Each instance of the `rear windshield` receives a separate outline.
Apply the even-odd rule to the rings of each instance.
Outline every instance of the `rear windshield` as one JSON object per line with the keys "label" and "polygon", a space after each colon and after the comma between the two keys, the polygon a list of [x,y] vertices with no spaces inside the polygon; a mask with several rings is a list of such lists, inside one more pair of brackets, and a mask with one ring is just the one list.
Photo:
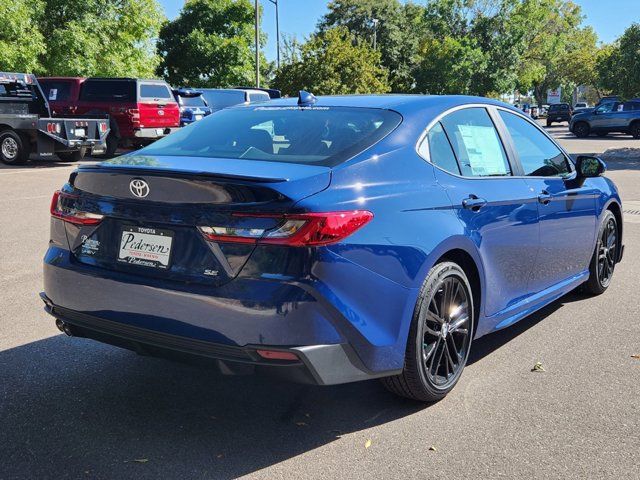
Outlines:
{"label": "rear windshield", "polygon": [[140,85],[140,97],[144,98],[163,99],[172,98],[172,94],[167,86],[163,84],[144,84],[144,83]]}
{"label": "rear windshield", "polygon": [[252,108],[238,108],[221,110],[192,125],[162,139],[141,150],[140,155],[190,156],[255,160],[334,166],[348,159],[379,141],[400,124],[402,118],[398,113],[382,109],[335,107],[314,107],[310,108],[261,106]]}
{"label": "rear windshield", "polygon": [[236,105],[245,102],[245,92],[240,90],[235,91],[215,90],[206,90],[202,93],[208,105],[215,109],[221,109],[230,106]]}
{"label": "rear windshield", "polygon": [[200,96],[178,96],[179,103],[183,106],[194,107],[200,107],[207,106],[203,98],[199,95]]}
{"label": "rear windshield", "polygon": [[89,79],[84,82],[81,89],[80,100],[93,101],[126,102],[136,102],[136,85],[135,81],[127,80],[93,80]]}
{"label": "rear windshield", "polygon": [[40,81],[40,84],[45,96],[48,101],[65,101],[70,99],[71,93],[71,83],[64,81]]}
{"label": "rear windshield", "polygon": [[569,109],[568,105],[564,104],[555,104],[550,106],[549,110],[567,110]]}

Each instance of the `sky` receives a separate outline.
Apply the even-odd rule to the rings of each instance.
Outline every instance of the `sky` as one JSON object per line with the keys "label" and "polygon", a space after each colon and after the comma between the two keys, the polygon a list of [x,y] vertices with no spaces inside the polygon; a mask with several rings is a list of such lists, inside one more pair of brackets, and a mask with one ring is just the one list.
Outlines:
{"label": "sky", "polygon": [[[585,16],[584,24],[593,26],[598,35],[600,40],[607,43],[611,42],[621,35],[626,28],[633,22],[640,22],[640,0],[573,0],[576,4],[580,5]],[[325,13],[328,0],[279,0],[280,34],[294,35],[300,39],[304,38],[314,31],[319,19]],[[269,0],[259,0],[263,8],[262,29],[268,34],[268,43],[264,50],[267,59],[275,60],[276,52],[275,8]],[[173,19],[179,14],[180,9],[184,2],[180,0],[160,0],[168,18]],[[424,3],[419,0],[413,0],[417,3]]]}

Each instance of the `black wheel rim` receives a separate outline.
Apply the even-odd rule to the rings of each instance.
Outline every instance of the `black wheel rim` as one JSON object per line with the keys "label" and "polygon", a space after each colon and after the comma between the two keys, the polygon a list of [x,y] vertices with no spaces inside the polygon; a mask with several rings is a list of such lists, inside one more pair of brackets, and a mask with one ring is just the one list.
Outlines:
{"label": "black wheel rim", "polygon": [[446,389],[456,381],[465,365],[470,344],[470,338],[472,327],[470,293],[464,281],[456,276],[448,276],[441,280],[433,295],[428,301],[428,305],[422,319],[420,337],[422,341],[421,356],[423,371],[430,384],[439,389]]}
{"label": "black wheel rim", "polygon": [[616,223],[613,218],[609,218],[602,231],[599,239],[598,252],[598,279],[602,287],[608,286],[612,277],[615,265],[617,250],[617,232]]}

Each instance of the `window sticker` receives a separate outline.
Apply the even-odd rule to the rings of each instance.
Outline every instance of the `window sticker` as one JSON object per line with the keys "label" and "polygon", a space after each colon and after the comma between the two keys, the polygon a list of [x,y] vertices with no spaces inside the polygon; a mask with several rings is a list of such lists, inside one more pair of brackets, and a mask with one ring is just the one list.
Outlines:
{"label": "window sticker", "polygon": [[49,92],[49,98],[47,99],[55,101],[57,99],[57,95],[58,89],[54,88],[51,88]]}
{"label": "window sticker", "polygon": [[493,127],[491,126],[467,125],[458,125],[459,130],[467,153],[470,167],[474,176],[506,175],[507,173],[502,147]]}

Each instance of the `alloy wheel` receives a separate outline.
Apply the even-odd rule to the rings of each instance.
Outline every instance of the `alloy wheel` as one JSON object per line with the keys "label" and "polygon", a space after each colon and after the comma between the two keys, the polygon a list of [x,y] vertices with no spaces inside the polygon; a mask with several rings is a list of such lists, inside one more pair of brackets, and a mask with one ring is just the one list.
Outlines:
{"label": "alloy wheel", "polygon": [[603,229],[599,240],[598,261],[598,279],[601,285],[605,288],[610,283],[613,273],[615,265],[617,250],[617,229],[615,220],[610,218]]}
{"label": "alloy wheel", "polygon": [[465,283],[458,276],[452,275],[443,278],[430,299],[422,323],[421,337],[422,341],[422,363],[423,371],[429,382],[438,389],[446,389],[456,381],[465,364],[470,344],[472,305],[470,294]]}

